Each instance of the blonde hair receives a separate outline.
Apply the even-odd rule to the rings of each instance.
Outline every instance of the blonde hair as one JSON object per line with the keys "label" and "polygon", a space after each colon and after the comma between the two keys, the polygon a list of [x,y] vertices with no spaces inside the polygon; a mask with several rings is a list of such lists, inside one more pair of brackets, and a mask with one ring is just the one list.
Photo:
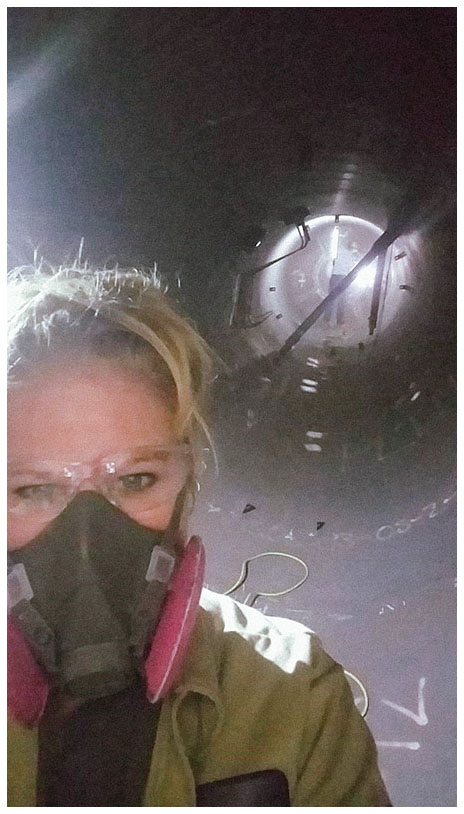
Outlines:
{"label": "blonde hair", "polygon": [[9,319],[8,324],[8,374],[11,387],[21,382],[42,363],[61,355],[94,355],[119,362],[146,375],[153,377],[173,412],[176,431],[181,439],[192,445],[195,473],[198,478],[202,447],[206,444],[215,455],[204,412],[214,366],[213,354],[188,319],[178,314],[161,291],[156,275],[134,269],[95,270],[89,267],[46,267],[42,264],[14,269],[8,276]]}

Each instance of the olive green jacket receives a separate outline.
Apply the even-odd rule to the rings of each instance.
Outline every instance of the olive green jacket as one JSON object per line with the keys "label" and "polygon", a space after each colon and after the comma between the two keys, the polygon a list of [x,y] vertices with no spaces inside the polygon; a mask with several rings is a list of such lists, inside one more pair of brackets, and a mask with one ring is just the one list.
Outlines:
{"label": "olive green jacket", "polygon": [[[144,806],[196,806],[196,785],[267,769],[279,769],[287,776],[292,806],[390,806],[377,766],[376,749],[372,736],[356,708],[342,668],[325,653],[315,635],[299,623],[275,617],[266,617],[256,610],[205,589],[182,680],[163,702],[145,794]],[[35,806],[37,731],[12,723],[8,741],[9,806]]]}

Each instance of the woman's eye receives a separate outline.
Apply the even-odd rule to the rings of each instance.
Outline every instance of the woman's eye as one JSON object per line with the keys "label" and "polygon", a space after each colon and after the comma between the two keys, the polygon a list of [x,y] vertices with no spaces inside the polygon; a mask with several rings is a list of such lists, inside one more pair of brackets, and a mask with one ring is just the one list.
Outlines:
{"label": "woman's eye", "polygon": [[35,501],[52,500],[56,491],[56,485],[52,483],[47,484],[37,484],[18,487],[15,491],[15,493],[20,499],[28,501]]}
{"label": "woman's eye", "polygon": [[138,473],[136,474],[130,474],[120,477],[119,481],[123,488],[129,491],[136,492],[143,491],[150,488],[156,484],[158,480],[157,476],[151,473]]}

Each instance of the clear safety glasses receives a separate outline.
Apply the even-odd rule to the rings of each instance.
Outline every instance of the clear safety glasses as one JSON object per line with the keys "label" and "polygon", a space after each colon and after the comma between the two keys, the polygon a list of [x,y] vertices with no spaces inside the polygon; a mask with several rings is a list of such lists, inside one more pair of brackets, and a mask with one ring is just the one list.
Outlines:
{"label": "clear safety glasses", "polygon": [[90,462],[77,462],[65,463],[58,461],[15,462],[8,465],[8,511],[11,517],[33,525],[42,525],[59,515],[79,491],[89,490],[98,492],[123,511],[136,520],[175,498],[184,485],[191,466],[192,449],[188,444],[181,444],[171,447],[150,446],[136,448],[124,453],[113,454]]}

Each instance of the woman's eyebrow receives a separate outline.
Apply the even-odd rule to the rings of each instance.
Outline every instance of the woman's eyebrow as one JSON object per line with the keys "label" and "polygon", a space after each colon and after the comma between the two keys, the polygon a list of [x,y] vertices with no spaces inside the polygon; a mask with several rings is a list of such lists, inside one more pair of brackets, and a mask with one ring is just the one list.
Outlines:
{"label": "woman's eyebrow", "polygon": [[[170,451],[167,447],[140,447],[128,453],[126,460],[127,463],[138,463],[151,461],[155,458],[161,460],[165,460],[169,457]],[[106,460],[110,460],[112,456],[105,456]]]}
{"label": "woman's eyebrow", "polygon": [[169,455],[169,450],[165,449],[153,448],[145,448],[144,450],[137,453],[135,453],[128,458],[128,463],[132,463],[147,462],[154,459],[165,460]]}
{"label": "woman's eyebrow", "polygon": [[8,467],[8,471],[9,477],[24,477],[28,476],[41,477],[50,477],[58,474],[49,469],[44,469],[37,466],[36,468],[33,464],[26,466],[17,465],[15,468],[14,466]]}

